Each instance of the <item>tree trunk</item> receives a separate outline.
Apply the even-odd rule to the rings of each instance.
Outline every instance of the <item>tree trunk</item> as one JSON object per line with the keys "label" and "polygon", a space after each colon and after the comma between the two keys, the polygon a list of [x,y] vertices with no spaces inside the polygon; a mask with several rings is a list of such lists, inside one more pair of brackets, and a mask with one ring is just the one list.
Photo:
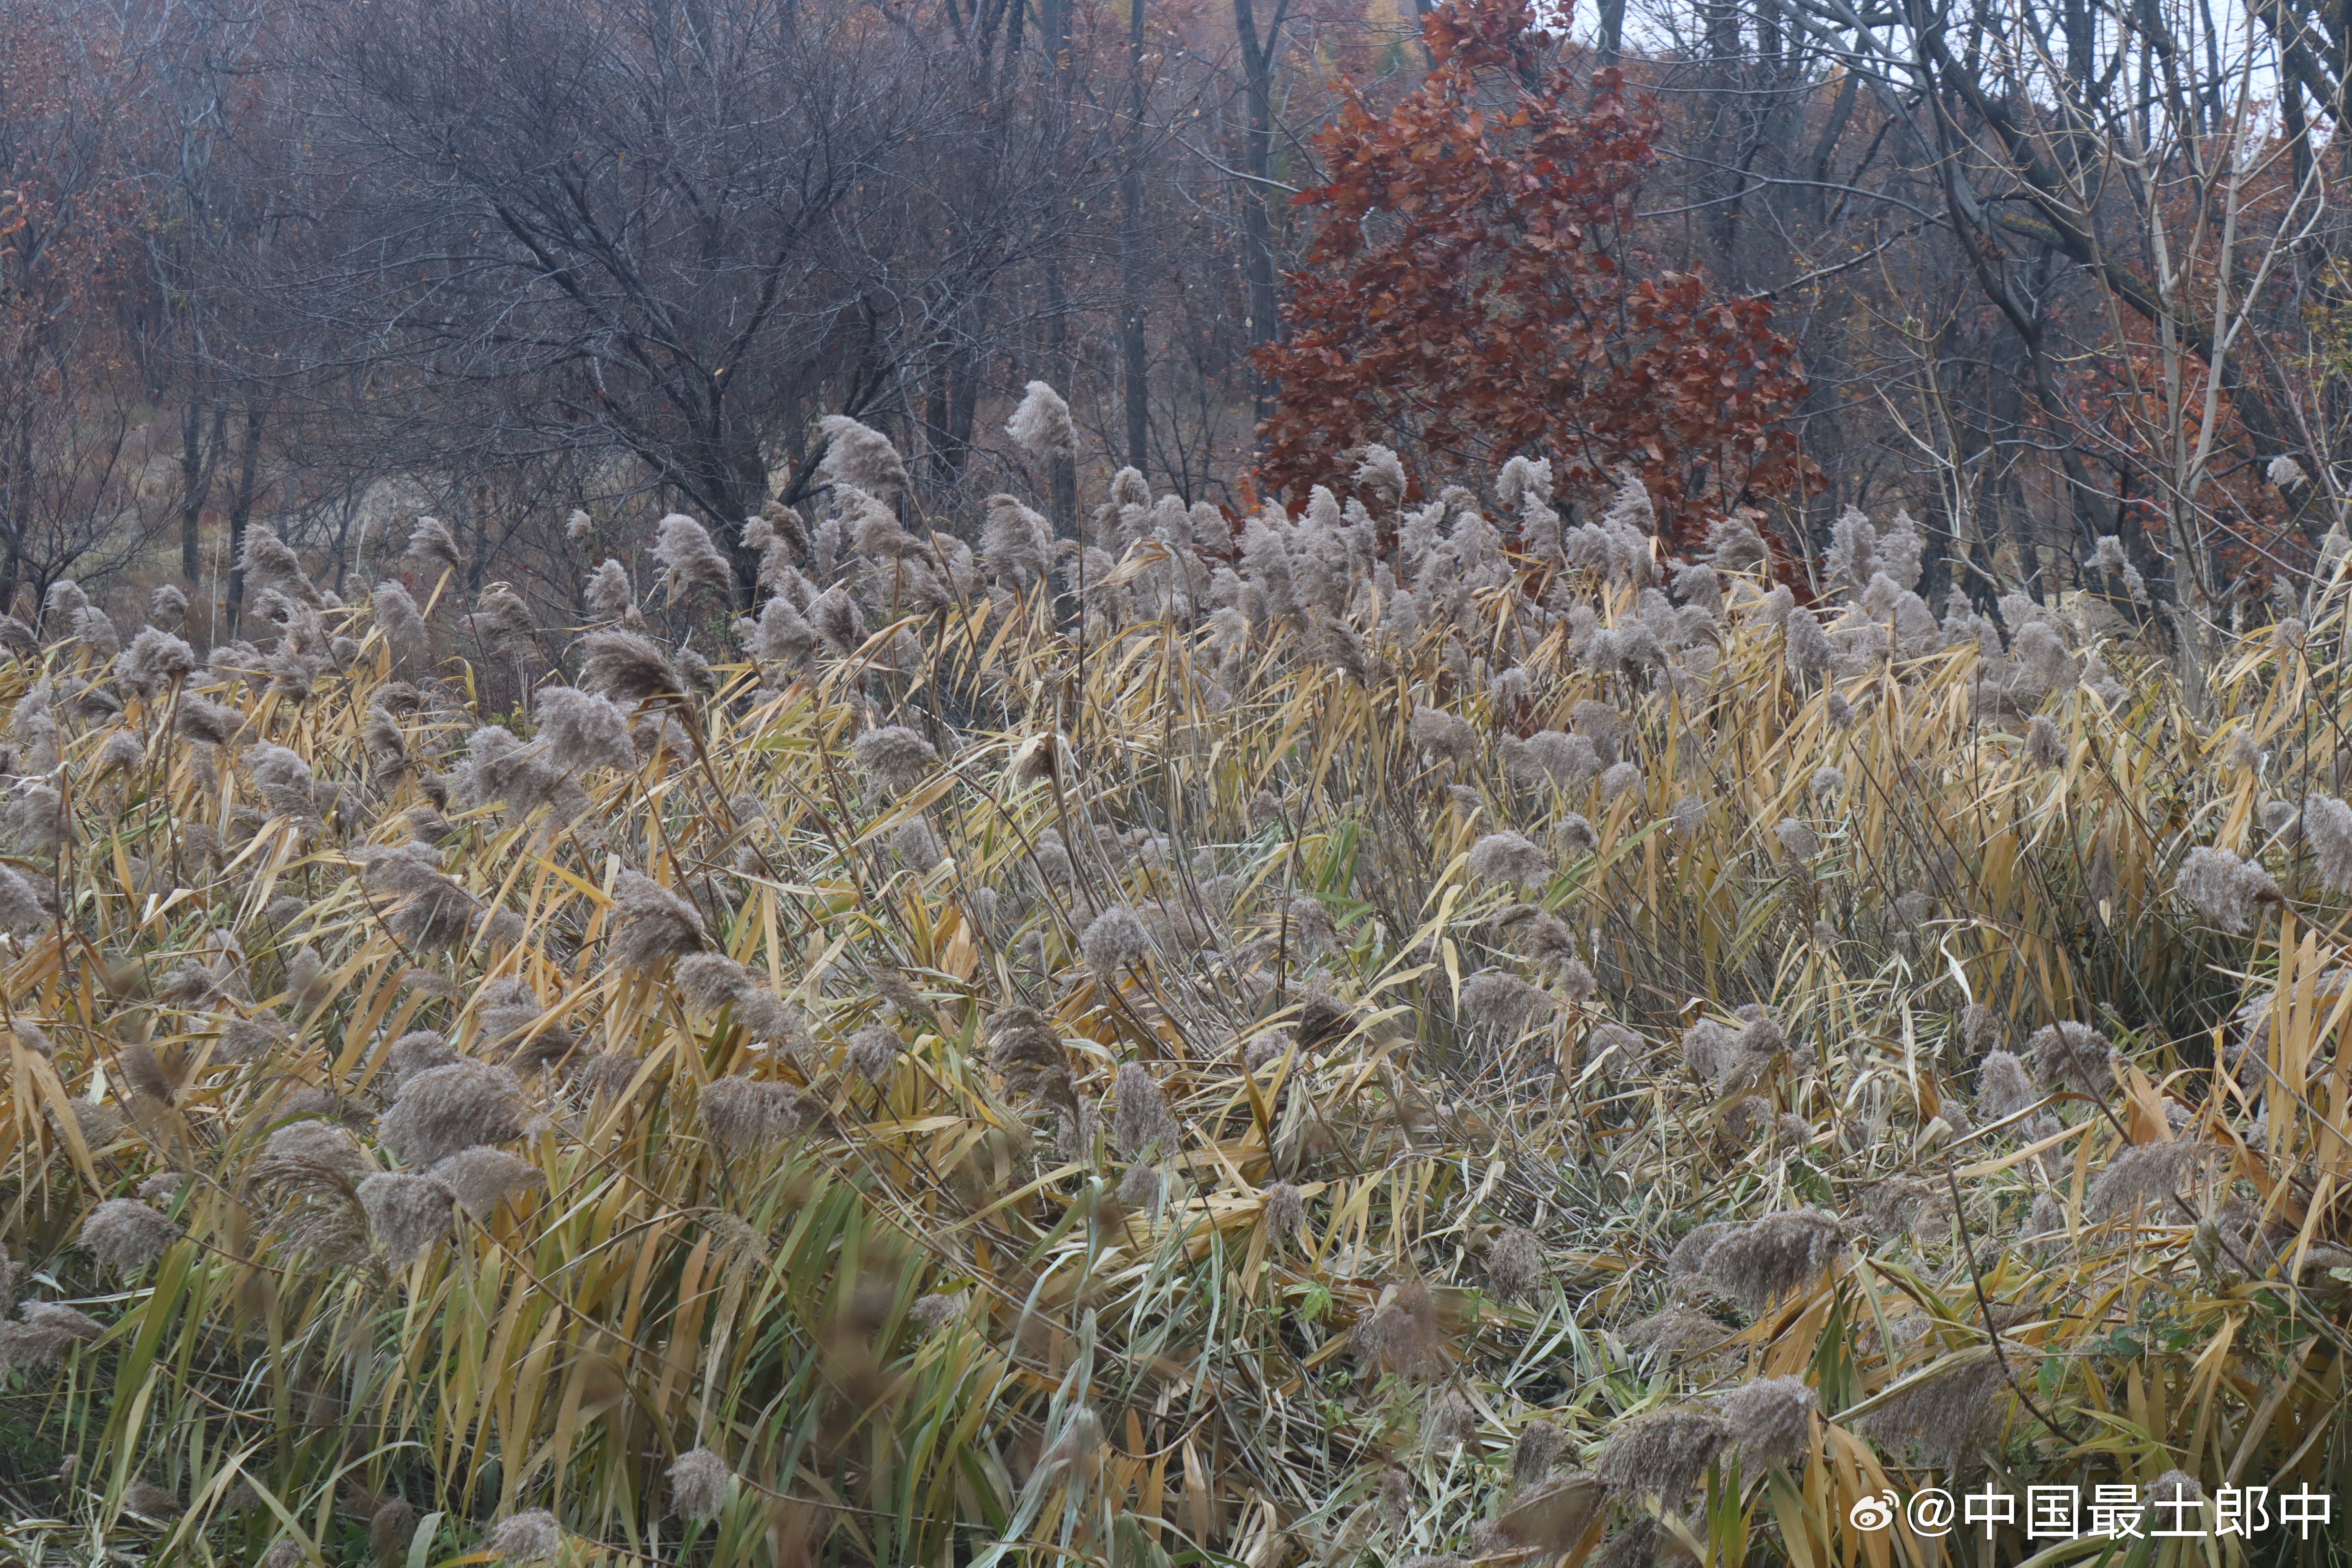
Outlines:
{"label": "tree trunk", "polygon": [[[1059,251],[1049,258],[1045,271],[1046,314],[1045,324],[1045,356],[1051,375],[1066,395],[1069,386],[1067,350],[1068,303]],[[1077,538],[1077,513],[1075,465],[1069,458],[1055,458],[1049,462],[1050,517],[1057,537]]]}
{"label": "tree trunk", "polygon": [[1615,68],[1621,59],[1622,28],[1625,11],[1625,0],[1600,0],[1598,34],[1596,50],[1600,64],[1606,68]]}
{"label": "tree trunk", "polygon": [[1125,141],[1121,189],[1122,356],[1124,363],[1127,462],[1148,478],[1149,372],[1143,295],[1143,200],[1141,167],[1146,96],[1143,73],[1146,0],[1129,0],[1129,121]]}
{"label": "tree trunk", "polygon": [[258,455],[264,421],[259,410],[247,409],[241,445],[239,476],[230,511],[228,547],[230,564],[227,612],[228,632],[232,638],[236,636],[241,616],[244,580],[241,561],[244,542],[255,499]]}
{"label": "tree trunk", "polygon": [[[1274,67],[1288,0],[1280,0],[1263,38],[1257,31],[1253,0],[1233,0],[1245,72],[1246,126],[1244,146],[1244,175],[1241,194],[1245,240],[1248,310],[1247,334],[1252,353],[1278,340],[1278,309],[1271,219],[1266,195],[1272,176],[1273,126],[1271,107]],[[1272,416],[1272,388],[1253,362],[1252,376],[1255,420],[1262,422]]]}
{"label": "tree trunk", "polygon": [[932,485],[943,488],[954,482],[955,466],[950,451],[948,430],[952,395],[953,349],[943,354],[930,374],[925,395],[923,416],[925,463]]}
{"label": "tree trunk", "polygon": [[[0,465],[0,545],[5,545],[5,560],[0,560],[0,614],[13,614],[24,579],[23,545],[24,523],[15,500],[19,488],[16,479],[30,473],[30,442],[28,427],[19,427],[5,465]],[[37,603],[26,618],[37,624],[40,607]]]}
{"label": "tree trunk", "polygon": [[[1072,390],[1067,340],[1069,309],[1064,268],[1063,235],[1055,235],[1045,256],[1044,281],[1045,294],[1045,350],[1050,378],[1066,399]],[[1039,16],[1048,57],[1048,110],[1056,142],[1067,130],[1071,67],[1069,0],[1042,0]],[[1077,537],[1076,464],[1069,458],[1055,458],[1050,465],[1050,518],[1058,537]]]}
{"label": "tree trunk", "polygon": [[[969,342],[960,344],[950,363],[950,387],[948,412],[948,452],[952,463],[951,479],[960,483],[968,462],[976,416],[977,401],[981,378],[975,353]],[[988,300],[984,293],[972,306],[974,337],[985,329]]]}
{"label": "tree trunk", "polygon": [[2097,18],[2088,0],[2062,0],[2062,21],[2066,50],[2065,72],[2080,89],[2090,82],[2097,68]]}
{"label": "tree trunk", "polygon": [[226,409],[215,407],[209,446],[203,431],[203,406],[201,397],[190,396],[182,409],[183,458],[183,494],[181,503],[181,552],[183,574],[193,589],[201,577],[200,533],[201,513],[213,484],[214,465],[225,436]]}

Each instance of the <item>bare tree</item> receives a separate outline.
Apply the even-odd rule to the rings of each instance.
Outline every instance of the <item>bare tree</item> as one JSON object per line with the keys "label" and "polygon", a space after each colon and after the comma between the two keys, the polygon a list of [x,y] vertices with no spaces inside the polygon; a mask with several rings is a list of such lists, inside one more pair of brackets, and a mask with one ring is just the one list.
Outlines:
{"label": "bare tree", "polygon": [[47,5],[18,5],[0,11],[0,56],[7,58],[6,97],[0,100],[0,611],[15,607],[19,588],[30,585],[37,598],[60,575],[111,570],[143,551],[158,522],[137,480],[146,455],[139,383],[124,318],[137,313],[138,152],[128,108],[133,74],[120,68],[119,37]]}
{"label": "bare tree", "polygon": [[[298,316],[311,387],[366,384],[376,395],[343,412],[396,443],[426,423],[437,461],[503,463],[555,447],[628,454],[663,498],[732,524],[777,493],[796,501],[814,480],[807,426],[822,412],[907,418],[923,364],[975,331],[975,300],[1058,232],[1067,208],[1050,124],[992,110],[966,50],[916,28],[876,28],[846,8],[739,0],[686,8],[496,0],[458,12],[421,0],[362,8],[313,7],[299,13],[289,86],[300,123],[274,174],[287,208],[333,243],[307,250],[268,282]],[[441,412],[462,406],[470,429],[455,428],[405,394],[429,386]]]}

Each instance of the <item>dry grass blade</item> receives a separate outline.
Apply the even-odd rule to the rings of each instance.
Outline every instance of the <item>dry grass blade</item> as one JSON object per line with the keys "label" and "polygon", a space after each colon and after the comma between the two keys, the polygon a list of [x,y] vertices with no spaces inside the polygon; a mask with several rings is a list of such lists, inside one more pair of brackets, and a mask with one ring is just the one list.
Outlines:
{"label": "dry grass blade", "polygon": [[[808,637],[756,637],[742,660],[701,670],[638,629],[599,632],[546,723],[511,728],[479,710],[450,627],[394,602],[313,618],[359,650],[320,668],[306,697],[246,679],[226,651],[184,683],[125,689],[116,715],[56,701],[104,671],[67,643],[3,673],[22,742],[57,750],[7,807],[5,1117],[0,1117],[0,1465],[11,1510],[64,1522],[154,1561],[257,1562],[310,1542],[399,1538],[402,1561],[490,1546],[612,1561],[783,1565],[1190,1552],[1275,1563],[1407,1555],[1626,1553],[1688,1534],[1716,1554],[1846,1549],[1846,1509],[1920,1463],[2091,1485],[2318,1476],[2342,1342],[2352,1165],[2339,869],[2324,851],[2336,787],[2341,595],[2319,595],[2299,649],[2247,649],[2209,699],[2270,748],[2266,773],[2214,767],[2176,687],[2128,651],[2089,647],[2028,602],[1986,621],[1792,605],[1761,581],[1683,563],[1675,603],[1639,573],[1517,555],[1458,498],[1402,529],[1269,519],[1243,572],[1157,538],[1062,596],[1028,569],[938,607],[898,598],[906,564],[951,552],[909,534],[780,588]],[[1787,658],[1789,617],[1818,615],[1828,666]],[[63,1561],[67,1525],[11,1537],[27,1561]]]}

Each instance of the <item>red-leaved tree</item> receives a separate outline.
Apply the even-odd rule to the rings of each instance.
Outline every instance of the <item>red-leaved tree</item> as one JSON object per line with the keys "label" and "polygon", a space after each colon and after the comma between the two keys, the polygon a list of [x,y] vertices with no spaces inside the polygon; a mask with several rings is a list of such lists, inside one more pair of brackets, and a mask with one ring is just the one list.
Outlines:
{"label": "red-leaved tree", "polygon": [[1372,441],[1396,447],[1419,483],[1493,468],[1512,454],[1549,455],[1564,498],[1638,466],[1667,531],[1682,531],[1743,501],[1788,492],[1813,477],[1783,418],[1806,389],[1793,345],[1772,331],[1769,301],[1720,296],[1696,273],[1655,270],[1633,237],[1633,196],[1653,153],[1654,121],[1624,99],[1613,68],[1576,82],[1522,0],[1452,0],[1427,17],[1424,34],[1435,65],[1421,87],[1383,114],[1351,89],[1339,117],[1317,140],[1328,179],[1297,196],[1318,223],[1292,283],[1286,341],[1259,351],[1258,364],[1279,386],[1258,482],[1270,494],[1344,478],[1347,449]]}

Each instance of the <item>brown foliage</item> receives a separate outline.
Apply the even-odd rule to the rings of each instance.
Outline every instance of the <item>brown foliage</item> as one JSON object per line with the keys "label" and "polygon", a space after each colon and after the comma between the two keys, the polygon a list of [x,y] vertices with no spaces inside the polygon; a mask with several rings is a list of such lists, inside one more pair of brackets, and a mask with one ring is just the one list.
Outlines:
{"label": "brown foliage", "polygon": [[1297,198],[1319,221],[1291,282],[1290,339],[1260,352],[1260,367],[1282,384],[1258,476],[1269,491],[1332,479],[1335,453],[1373,440],[1396,447],[1431,480],[1523,452],[1549,454],[1562,491],[1597,483],[1627,462],[1638,467],[1672,531],[1751,497],[1785,493],[1814,478],[1781,420],[1806,389],[1793,347],[1773,331],[1769,300],[1725,298],[1695,271],[1657,270],[1632,236],[1634,195],[1654,154],[1654,119],[1624,97],[1615,70],[1598,72],[1588,105],[1521,0],[1457,0],[1426,20],[1433,67],[1422,87],[1383,115],[1352,91],[1317,143],[1329,177]]}

